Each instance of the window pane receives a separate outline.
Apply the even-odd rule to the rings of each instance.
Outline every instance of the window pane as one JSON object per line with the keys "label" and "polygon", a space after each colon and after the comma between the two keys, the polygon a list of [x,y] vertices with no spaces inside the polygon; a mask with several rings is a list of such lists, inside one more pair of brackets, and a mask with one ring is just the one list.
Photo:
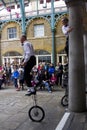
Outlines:
{"label": "window pane", "polygon": [[40,4],[43,4],[43,0],[40,0]]}
{"label": "window pane", "polygon": [[9,39],[17,38],[17,30],[14,26],[13,28],[8,28],[7,32],[8,34],[8,39]]}
{"label": "window pane", "polygon": [[43,37],[44,35],[44,24],[39,24],[41,25],[34,25],[34,37]]}

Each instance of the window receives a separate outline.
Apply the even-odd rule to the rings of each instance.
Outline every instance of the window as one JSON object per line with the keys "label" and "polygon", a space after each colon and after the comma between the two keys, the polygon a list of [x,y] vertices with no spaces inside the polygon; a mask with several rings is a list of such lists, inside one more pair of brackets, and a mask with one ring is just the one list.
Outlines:
{"label": "window", "polygon": [[[43,4],[44,2],[44,0],[40,0],[40,4]],[[46,2],[51,2],[51,0],[46,0]],[[56,1],[60,1],[58,0],[53,0]]]}
{"label": "window", "polygon": [[34,25],[34,37],[43,37],[44,35],[44,24],[39,24],[41,25]]}
{"label": "window", "polygon": [[40,0],[40,4],[43,4],[43,0]]}
{"label": "window", "polygon": [[15,9],[15,8],[14,4],[12,7],[11,5],[11,9]]}
{"label": "window", "polygon": [[14,27],[10,28],[7,29],[8,39],[12,39],[17,38],[17,29]]}
{"label": "window", "polygon": [[18,3],[17,8],[20,8],[20,5]]}
{"label": "window", "polygon": [[13,5],[11,6],[6,7],[10,9],[15,9],[15,6]]}
{"label": "window", "polygon": [[54,0],[57,1],[61,1],[59,0]]}

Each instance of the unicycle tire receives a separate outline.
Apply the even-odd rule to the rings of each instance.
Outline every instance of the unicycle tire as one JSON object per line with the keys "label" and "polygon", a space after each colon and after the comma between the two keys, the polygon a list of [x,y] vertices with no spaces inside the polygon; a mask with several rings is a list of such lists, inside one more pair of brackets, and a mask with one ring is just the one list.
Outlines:
{"label": "unicycle tire", "polygon": [[64,95],[61,100],[61,105],[64,106],[68,106],[68,95]]}
{"label": "unicycle tire", "polygon": [[45,113],[43,109],[41,108],[43,107],[38,106],[34,106],[30,108],[28,112],[28,114],[31,120],[35,122],[40,122],[44,119],[45,115]]}

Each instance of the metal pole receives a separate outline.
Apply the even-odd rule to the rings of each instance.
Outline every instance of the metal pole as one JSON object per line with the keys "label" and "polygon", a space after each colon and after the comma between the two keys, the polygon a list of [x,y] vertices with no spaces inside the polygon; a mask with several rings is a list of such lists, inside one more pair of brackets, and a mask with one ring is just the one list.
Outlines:
{"label": "metal pole", "polygon": [[22,34],[26,34],[25,23],[25,9],[24,4],[24,0],[19,0],[20,4],[20,6],[22,17],[21,16],[22,20]]}
{"label": "metal pole", "polygon": [[12,19],[11,10],[11,0],[10,1],[10,19]]}
{"label": "metal pole", "polygon": [[39,14],[38,7],[38,0],[36,1],[37,3],[37,16]]}
{"label": "metal pole", "polygon": [[54,65],[55,67],[55,60],[56,62],[55,57],[55,33],[54,20],[54,0],[51,0],[51,24],[52,38],[52,62]]}

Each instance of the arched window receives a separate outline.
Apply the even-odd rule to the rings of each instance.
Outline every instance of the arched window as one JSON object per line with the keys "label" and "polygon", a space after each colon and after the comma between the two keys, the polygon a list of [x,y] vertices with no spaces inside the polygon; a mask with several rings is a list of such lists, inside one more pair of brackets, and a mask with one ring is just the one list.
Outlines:
{"label": "arched window", "polygon": [[20,53],[16,52],[12,51],[14,52],[8,52],[3,55],[5,56],[22,56]]}
{"label": "arched window", "polygon": [[37,50],[36,49],[35,54],[38,58],[38,63],[41,62],[46,62],[51,63],[51,54],[48,52],[44,50]]}
{"label": "arched window", "polygon": [[35,53],[37,55],[49,55],[50,53],[44,50],[36,50]]}

